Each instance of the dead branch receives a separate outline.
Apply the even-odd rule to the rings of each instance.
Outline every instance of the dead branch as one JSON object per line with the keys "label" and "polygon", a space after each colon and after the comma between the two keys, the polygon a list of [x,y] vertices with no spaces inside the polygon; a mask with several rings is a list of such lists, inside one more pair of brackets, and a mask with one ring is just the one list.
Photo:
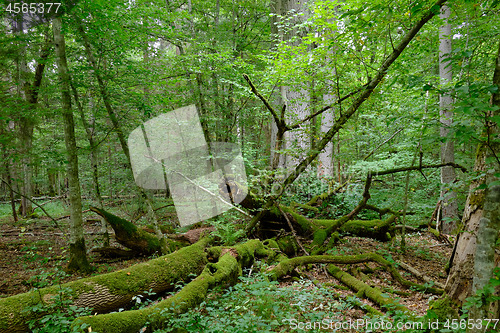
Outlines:
{"label": "dead branch", "polygon": [[433,282],[431,278],[424,274],[420,272],[416,269],[400,260],[398,263],[402,268],[408,271],[417,277],[428,283],[433,283],[439,288],[444,289],[445,287],[444,285],[439,282]]}

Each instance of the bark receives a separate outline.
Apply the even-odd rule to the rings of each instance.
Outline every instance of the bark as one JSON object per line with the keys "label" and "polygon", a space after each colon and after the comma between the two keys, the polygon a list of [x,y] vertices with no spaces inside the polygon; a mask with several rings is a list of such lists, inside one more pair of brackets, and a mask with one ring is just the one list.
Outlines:
{"label": "bark", "polygon": [[[500,224],[499,186],[487,186],[493,182],[500,180],[500,162],[497,158],[500,154],[499,130],[498,126],[487,118],[482,140],[477,149],[474,170],[486,176],[472,182],[466,203],[462,222],[464,226],[464,231],[458,239],[453,254],[453,260],[446,286],[446,293],[460,306],[468,296],[472,296],[490,280],[493,268],[497,266],[498,258],[494,253],[497,236]],[[500,42],[496,59],[493,80],[493,84],[500,88]],[[495,308],[493,313],[483,314],[484,309],[479,311],[473,316],[487,315],[491,318],[498,318],[500,314],[498,306],[494,304]],[[500,106],[500,92],[492,95],[491,104],[495,106]],[[493,117],[499,114],[498,109],[490,112],[489,117]],[[486,189],[477,189],[481,184],[486,184]],[[487,162],[493,160],[492,164]]]}
{"label": "bark", "polygon": [[[320,177],[324,177],[333,178],[334,176],[334,160],[333,156],[334,144],[333,142],[329,142],[325,147],[325,149],[319,154],[318,174]],[[321,123],[321,133],[326,133],[332,126],[334,121],[334,117],[333,112],[326,112],[322,114]]]}
{"label": "bark", "polygon": [[57,59],[57,64],[59,75],[61,82],[62,104],[62,109],[64,125],[64,135],[68,161],[67,174],[69,185],[70,211],[71,212],[70,233],[70,257],[68,265],[68,269],[77,271],[88,272],[92,269],[88,263],[84,238],[81,197],[78,166],[78,155],[75,136],[75,128],[73,115],[71,107],[71,102],[68,67],[66,59],[65,43],[64,36],[61,31],[62,27],[62,22],[61,18],[54,18],[53,25],[54,41]]}
{"label": "bark", "polygon": [[218,259],[217,263],[207,263],[201,274],[187,285],[177,294],[160,302],[153,306],[138,310],[118,312],[94,316],[80,317],[74,321],[74,327],[79,327],[83,324],[90,326],[92,330],[102,333],[130,333],[150,331],[169,328],[168,315],[173,315],[185,312],[202,302],[211,288],[218,285],[230,285],[236,283],[243,267],[249,267],[257,255],[268,255],[267,251],[259,240],[251,240],[243,244],[230,248],[214,248],[208,251],[210,256]]}
{"label": "bark", "polygon": [[[448,189],[456,178],[455,170],[451,167],[445,167],[441,169],[441,184],[442,188],[441,192],[442,202],[442,218],[438,230],[445,234],[450,234],[455,231],[458,225],[458,204],[456,200],[456,192]],[[440,18],[444,20],[444,25],[440,27],[439,36],[440,41],[439,50],[439,70],[441,83],[444,87],[452,82],[452,62],[447,58],[451,57],[452,48],[451,41],[451,26],[448,21],[450,17],[450,8],[445,4],[441,9]],[[452,95],[448,92],[440,94],[440,119],[441,123],[440,134],[445,140],[441,145],[441,163],[447,163],[449,162],[454,163],[454,144],[453,140],[447,138],[449,134],[449,129],[453,120],[453,111],[452,113],[453,102]]]}
{"label": "bark", "polygon": [[[187,278],[190,273],[199,274],[207,262],[207,255],[204,251],[209,239],[202,239],[198,243],[181,249],[174,253],[112,273],[104,274],[69,282],[60,286],[54,286],[0,299],[0,333],[28,332],[28,320],[39,318],[42,314],[38,312],[27,312],[22,310],[38,304],[50,302],[50,298],[57,295],[60,288],[70,288],[71,292],[66,295],[77,307],[88,307],[99,313],[110,311],[128,305],[133,297],[149,290],[159,293],[173,288],[176,283]],[[112,333],[122,332],[119,330]]]}

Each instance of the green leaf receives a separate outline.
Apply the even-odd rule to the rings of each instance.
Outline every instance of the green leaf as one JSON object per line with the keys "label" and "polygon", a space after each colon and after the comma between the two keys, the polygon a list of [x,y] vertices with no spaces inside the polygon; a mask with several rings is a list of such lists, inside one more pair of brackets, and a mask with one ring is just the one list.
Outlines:
{"label": "green leaf", "polygon": [[423,87],[423,91],[426,92],[424,91],[429,91],[433,89],[433,86],[429,85],[430,84],[425,84]]}

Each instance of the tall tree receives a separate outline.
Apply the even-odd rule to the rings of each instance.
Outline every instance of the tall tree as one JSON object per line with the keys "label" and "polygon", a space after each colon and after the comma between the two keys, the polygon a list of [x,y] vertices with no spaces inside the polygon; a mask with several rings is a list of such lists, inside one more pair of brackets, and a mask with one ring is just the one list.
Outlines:
{"label": "tall tree", "polygon": [[[450,15],[450,9],[446,4],[441,8],[440,17],[443,21],[443,25],[439,28],[439,72],[441,84],[444,92],[440,93],[440,119],[441,123],[440,134],[444,141],[441,144],[441,163],[455,162],[454,153],[454,142],[448,137],[453,119],[453,99],[449,91],[448,86],[452,80],[452,64],[450,59],[452,50],[452,45],[451,24],[449,23]],[[452,184],[456,179],[455,169],[450,166],[441,168],[441,178],[442,218],[438,227],[440,231],[446,234],[450,234],[456,229],[458,222],[458,206],[456,198],[456,192],[449,189]]]}
{"label": "tall tree", "polygon": [[57,59],[57,65],[61,84],[62,110],[64,126],[64,135],[68,159],[67,174],[69,185],[70,211],[71,224],[70,229],[70,259],[68,265],[69,270],[88,272],[91,270],[87,257],[83,228],[82,212],[81,193],[78,168],[78,155],[75,136],[75,127],[73,113],[71,107],[70,80],[66,56],[65,40],[62,31],[62,22],[61,18],[54,18],[53,25],[54,42]]}
{"label": "tall tree", "polygon": [[[278,166],[285,169],[292,170],[303,158],[306,152],[310,147],[310,141],[307,135],[308,124],[304,124],[297,129],[289,131],[282,136],[279,132],[277,126],[273,123],[273,146],[278,150],[287,150],[286,154],[278,153],[280,156],[276,159],[273,155],[272,162],[273,169]],[[300,32],[297,27],[304,18],[299,14],[307,11],[306,5],[306,1],[296,0],[276,0],[274,6],[275,14],[281,20],[281,24],[285,26],[285,31],[278,32],[279,38],[279,42],[283,42],[297,46],[300,42]],[[311,113],[310,104],[310,87],[308,83],[304,82],[293,85],[280,85],[279,89],[280,93],[278,97],[279,104],[282,104],[287,111],[285,119],[289,122],[295,122],[298,120],[306,118]],[[279,22],[272,22],[276,24]]]}
{"label": "tall tree", "polygon": [[[498,120],[500,104],[500,43],[499,43],[493,78],[494,92],[491,99],[491,108],[483,110],[486,114],[484,131],[476,155],[474,170],[483,176],[476,180],[471,184],[465,207],[463,219],[464,231],[458,239],[453,256],[452,264],[445,289],[448,295],[458,304],[462,304],[468,296],[472,296],[479,290],[483,288],[490,279],[497,262],[495,252],[497,236],[500,228],[500,133]],[[485,308],[479,307],[473,314],[475,318],[485,318],[488,314]],[[490,316],[490,318],[499,318],[500,313],[497,306]]]}
{"label": "tall tree", "polygon": [[[24,98],[29,105],[20,113],[19,124],[19,137],[21,142],[22,158],[22,194],[20,214],[25,217],[31,214],[33,210],[31,201],[33,186],[32,152],[33,140],[33,134],[35,123],[35,113],[38,101],[38,92],[42,82],[45,66],[45,62],[48,57],[50,52],[48,31],[45,31],[45,38],[36,64],[33,83],[29,83],[29,69],[27,63],[27,47],[24,45],[19,45],[18,54],[16,58],[17,72],[17,76],[15,80],[17,83],[17,90],[18,96]],[[13,32],[16,34],[22,34],[25,28],[22,16],[13,21]]]}

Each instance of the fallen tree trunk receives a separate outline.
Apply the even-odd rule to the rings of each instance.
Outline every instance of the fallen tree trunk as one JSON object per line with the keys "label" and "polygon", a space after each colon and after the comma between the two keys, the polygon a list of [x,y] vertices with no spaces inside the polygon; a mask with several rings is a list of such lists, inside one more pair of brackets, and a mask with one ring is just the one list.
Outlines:
{"label": "fallen tree trunk", "polygon": [[136,333],[168,328],[168,317],[174,315],[185,312],[202,302],[211,288],[217,285],[226,284],[234,284],[241,273],[242,268],[251,265],[256,255],[268,255],[267,251],[259,240],[251,240],[243,244],[230,248],[211,248],[209,252],[211,256],[219,255],[218,263],[208,263],[200,275],[188,284],[177,294],[160,302],[153,306],[138,310],[118,312],[94,316],[88,316],[77,318],[74,322],[73,327],[83,332],[95,331],[101,333]]}
{"label": "fallen tree trunk", "polygon": [[394,225],[397,216],[393,215],[385,220],[373,219],[375,220],[350,220],[345,216],[339,219],[309,219],[299,214],[289,207],[280,206],[281,210],[290,215],[299,228],[300,234],[314,239],[316,244],[321,245],[327,238],[331,234],[336,231],[343,233],[348,233],[354,236],[365,237],[371,238],[383,241],[387,241],[391,239],[394,234]]}
{"label": "fallen tree trunk", "polygon": [[133,297],[149,290],[156,293],[163,292],[172,288],[177,282],[186,278],[189,274],[201,272],[208,261],[205,249],[209,240],[205,238],[194,244],[171,254],[115,272],[100,275],[69,282],[60,286],[54,286],[0,299],[0,333],[28,332],[28,320],[39,318],[42,314],[38,312],[28,312],[22,311],[37,304],[50,302],[53,297],[57,295],[61,288],[67,288],[71,290],[67,296],[72,300],[74,305],[80,307],[88,307],[99,313],[110,311],[129,304]]}
{"label": "fallen tree trunk", "polygon": [[[90,207],[91,210],[104,218],[108,224],[112,227],[115,232],[115,238],[118,243],[134,251],[139,255],[151,255],[157,253],[162,255],[162,247],[159,239],[146,231],[138,228],[130,222],[106,211],[95,207]],[[178,241],[167,239],[165,239],[166,243],[166,247],[169,252],[172,252],[183,246],[187,245],[187,243],[180,245]]]}
{"label": "fallen tree trunk", "polygon": [[383,295],[382,291],[377,288],[374,288],[359,280],[332,264],[327,266],[327,271],[334,277],[355,291],[356,291],[358,297],[365,297],[371,300],[380,306],[385,308],[399,310],[406,313],[411,313],[408,309],[394,300],[390,298]]}
{"label": "fallen tree trunk", "polygon": [[277,279],[283,276],[290,274],[296,267],[308,264],[319,263],[342,264],[352,264],[368,262],[376,262],[385,267],[395,280],[401,285],[408,288],[412,287],[417,290],[434,294],[439,295],[443,294],[443,290],[438,288],[428,287],[403,279],[400,274],[391,263],[378,254],[372,253],[365,253],[367,254],[351,255],[322,255],[297,257],[282,261],[276,266],[270,270],[270,278]]}

